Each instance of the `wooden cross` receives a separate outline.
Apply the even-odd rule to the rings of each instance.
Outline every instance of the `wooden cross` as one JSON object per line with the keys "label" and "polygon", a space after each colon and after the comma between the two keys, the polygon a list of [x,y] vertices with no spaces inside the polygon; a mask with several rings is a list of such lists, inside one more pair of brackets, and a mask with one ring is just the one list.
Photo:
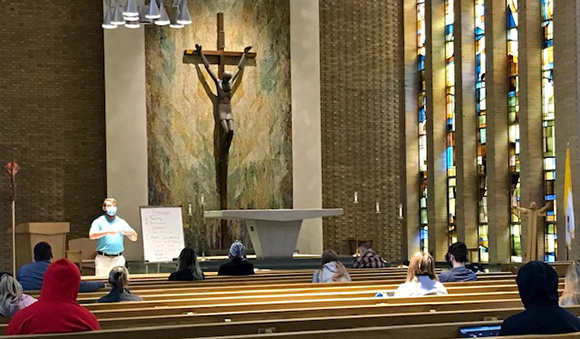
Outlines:
{"label": "wooden cross", "polygon": [[[217,101],[214,95],[213,97],[215,126],[214,129],[214,156],[216,163],[216,179],[218,190],[220,197],[220,206],[221,210],[228,210],[227,189],[228,168],[229,150],[233,136],[233,131],[226,134],[222,128],[219,114],[215,114]],[[225,51],[224,13],[217,13],[217,50],[213,51],[203,50],[203,54],[207,57],[209,64],[214,64],[218,65],[218,73],[217,77],[222,81],[226,65],[237,65],[239,60],[245,54],[241,52]],[[191,49],[187,49],[184,54],[184,63],[198,63],[201,61],[197,50]],[[227,220],[221,220],[220,240],[221,248],[226,249],[228,245],[227,237],[228,231]],[[256,57],[256,53],[246,53],[246,59],[252,59]],[[191,61],[191,57],[196,57],[192,60]]]}

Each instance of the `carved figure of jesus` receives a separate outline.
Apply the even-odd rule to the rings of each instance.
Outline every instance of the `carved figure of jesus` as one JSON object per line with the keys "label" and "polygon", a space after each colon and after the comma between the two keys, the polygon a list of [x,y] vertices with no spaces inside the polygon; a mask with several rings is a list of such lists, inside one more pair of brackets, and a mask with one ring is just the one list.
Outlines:
{"label": "carved figure of jesus", "polygon": [[221,80],[215,75],[211,69],[208,61],[202,50],[202,46],[196,44],[195,47],[203,62],[206,70],[215,83],[216,87],[217,95],[215,95],[219,117],[223,130],[227,136],[234,132],[233,115],[231,107],[232,89],[241,72],[242,72],[245,66],[247,53],[251,50],[251,46],[245,47],[243,54],[237,67],[238,68],[236,72],[233,76],[230,72],[224,72]]}
{"label": "carved figure of jesus", "polygon": [[536,202],[531,202],[528,208],[513,206],[512,208],[519,211],[522,215],[526,215],[528,219],[526,250],[523,256],[523,261],[526,262],[533,260],[537,260],[538,256],[537,239],[538,225],[538,218],[544,217],[546,216],[546,212],[550,207],[552,203],[548,203],[544,206],[540,208],[538,207]]}

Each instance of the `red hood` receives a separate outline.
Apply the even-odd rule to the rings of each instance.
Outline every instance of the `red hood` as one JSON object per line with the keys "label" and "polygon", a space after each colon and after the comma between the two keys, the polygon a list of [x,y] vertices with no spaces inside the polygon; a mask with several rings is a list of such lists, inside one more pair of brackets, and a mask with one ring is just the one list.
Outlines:
{"label": "red hood", "polygon": [[46,271],[44,277],[43,285],[41,291],[40,300],[43,301],[76,302],[80,284],[81,276],[78,267],[72,262],[66,259],[60,259],[50,265]]}

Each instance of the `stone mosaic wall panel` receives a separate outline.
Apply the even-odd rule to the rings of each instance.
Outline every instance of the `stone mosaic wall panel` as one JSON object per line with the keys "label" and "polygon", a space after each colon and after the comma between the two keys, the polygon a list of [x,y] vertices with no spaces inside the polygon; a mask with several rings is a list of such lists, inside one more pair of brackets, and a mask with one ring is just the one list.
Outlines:
{"label": "stone mosaic wall panel", "polygon": [[[217,12],[224,12],[226,50],[241,51],[249,44],[257,55],[255,64],[249,63],[241,83],[233,97],[232,105],[236,132],[230,152],[229,177],[229,209],[261,208],[292,208],[290,60],[289,0],[188,0],[193,24],[182,29],[150,26],[146,28],[146,55],[149,167],[149,199],[151,205],[183,205],[186,213],[188,204],[192,204],[192,216],[185,221],[191,225],[189,239],[194,246],[199,247],[200,232],[206,225],[210,248],[217,247],[217,222],[203,222],[202,210],[219,209],[219,198],[216,189],[213,143],[214,123],[212,103],[206,91],[215,92],[215,86],[202,65],[183,64],[184,49],[193,49],[197,42],[206,50],[215,50],[217,42]],[[235,237],[247,239],[243,229],[234,223],[232,229]],[[226,66],[226,71],[235,71],[236,66]],[[218,66],[212,66],[215,74]],[[203,196],[205,205],[200,204]]]}

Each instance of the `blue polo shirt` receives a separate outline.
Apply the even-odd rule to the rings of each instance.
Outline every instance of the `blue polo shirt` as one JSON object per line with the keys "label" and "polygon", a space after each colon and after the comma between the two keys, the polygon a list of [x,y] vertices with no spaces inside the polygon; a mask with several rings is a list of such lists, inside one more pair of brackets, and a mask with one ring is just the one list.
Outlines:
{"label": "blue polo shirt", "polygon": [[108,230],[114,230],[118,232],[115,234],[108,234],[98,239],[97,240],[97,251],[103,252],[107,254],[118,254],[124,251],[123,238],[122,230],[131,230],[131,228],[125,220],[117,216],[110,222],[104,214],[98,218],[94,220],[91,226],[90,232],[100,232]]}

